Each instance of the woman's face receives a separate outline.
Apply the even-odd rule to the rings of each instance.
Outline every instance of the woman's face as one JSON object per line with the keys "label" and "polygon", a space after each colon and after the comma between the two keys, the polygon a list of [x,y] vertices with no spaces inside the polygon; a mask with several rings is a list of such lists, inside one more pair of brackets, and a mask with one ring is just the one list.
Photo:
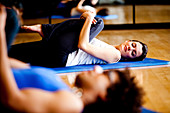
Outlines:
{"label": "woman's face", "polygon": [[120,49],[121,55],[122,56],[126,58],[134,58],[138,57],[142,55],[142,44],[138,43],[140,42],[130,41],[126,41],[120,45]]}
{"label": "woman's face", "polygon": [[96,72],[96,69],[95,69],[92,71],[83,72],[77,76],[76,81],[77,82],[78,80],[79,84],[78,87],[82,88],[84,90],[90,90],[94,92],[92,93],[95,93],[96,95],[96,93],[100,95],[101,98],[105,98],[105,97],[107,93],[107,88],[112,84],[110,83],[114,83],[118,81],[119,80],[118,77],[117,73],[113,73],[111,76],[112,79],[108,79],[110,78],[106,75],[105,74]]}

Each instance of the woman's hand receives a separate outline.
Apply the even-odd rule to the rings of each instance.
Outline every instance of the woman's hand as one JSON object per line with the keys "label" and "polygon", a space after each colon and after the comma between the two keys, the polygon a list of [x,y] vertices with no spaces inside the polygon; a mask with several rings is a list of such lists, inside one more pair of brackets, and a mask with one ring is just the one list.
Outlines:
{"label": "woman's hand", "polygon": [[94,18],[95,14],[93,12],[87,11],[83,13],[80,18]]}
{"label": "woman's hand", "polygon": [[5,6],[0,3],[0,28],[3,29],[5,28],[6,20],[7,15]]}
{"label": "woman's hand", "polygon": [[90,18],[91,19],[93,24],[96,24],[97,20],[96,22],[96,19],[94,19],[95,15],[95,13],[88,11],[84,12],[80,17],[80,19],[82,19],[86,20],[86,18]]}

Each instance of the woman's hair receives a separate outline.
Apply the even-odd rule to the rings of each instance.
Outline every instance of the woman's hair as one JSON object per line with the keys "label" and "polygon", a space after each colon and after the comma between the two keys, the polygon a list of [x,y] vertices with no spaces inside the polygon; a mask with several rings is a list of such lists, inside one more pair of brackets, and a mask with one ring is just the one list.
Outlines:
{"label": "woman's hair", "polygon": [[148,50],[148,49],[147,45],[140,41],[136,40],[129,40],[135,42],[139,42],[142,46],[142,55],[138,56],[140,57],[132,58],[128,58],[122,57],[120,61],[120,62],[125,61],[140,61],[144,60],[147,54]]}
{"label": "woman's hair", "polygon": [[86,106],[85,107],[83,112],[85,113],[88,112],[94,113],[94,112],[98,113],[99,112],[106,112],[125,113],[140,113],[141,111],[141,107],[143,103],[143,98],[144,92],[142,88],[138,86],[137,85],[134,79],[136,77],[130,77],[130,73],[128,69],[127,68],[124,72],[118,71],[113,71],[116,72],[118,74],[119,80],[117,83],[113,83],[107,90],[107,93],[106,100],[102,100],[102,99],[98,97],[98,100],[94,103],[90,104]]}
{"label": "woman's hair", "polygon": [[108,15],[108,9],[106,8],[101,8],[97,13],[97,15],[106,16]]}

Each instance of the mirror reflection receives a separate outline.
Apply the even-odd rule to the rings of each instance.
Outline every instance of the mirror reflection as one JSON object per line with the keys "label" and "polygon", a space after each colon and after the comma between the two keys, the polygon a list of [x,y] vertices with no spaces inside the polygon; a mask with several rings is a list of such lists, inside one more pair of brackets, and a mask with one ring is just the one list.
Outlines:
{"label": "mirror reflection", "polygon": [[[51,2],[37,0],[36,2],[35,1],[31,0],[24,0],[17,6],[20,7],[20,14],[23,19],[23,25],[24,24],[34,24],[39,23],[39,19],[41,19],[41,22],[45,23],[49,23],[49,15],[51,15],[52,24],[53,23],[58,23],[66,20],[72,18],[79,18],[83,11],[90,11],[94,12],[97,17],[102,17],[104,21],[105,25],[120,24],[132,24],[133,18],[132,20],[133,16],[132,1],[130,0],[60,0],[50,0]],[[134,1],[136,5],[135,6],[135,12],[136,18],[135,16],[136,23],[155,23],[166,22],[170,22],[170,13],[169,15],[170,9],[168,0],[159,1],[155,2],[152,0],[147,1],[143,0],[137,0],[139,1]],[[32,22],[31,19],[35,19]],[[41,2],[41,5],[38,4]],[[31,2],[35,2],[34,4]]]}
{"label": "mirror reflection", "polygon": [[[42,22],[48,22],[49,15],[51,15],[52,21],[53,23],[57,23],[71,18],[79,18],[82,13],[86,11],[90,11],[95,13],[96,17],[100,17],[103,18],[105,24],[123,24],[132,23],[132,8],[131,4],[130,4],[124,0],[62,0],[58,3],[52,3],[44,5],[44,7],[38,5],[38,2],[36,6],[35,4],[27,5],[31,3],[27,1],[23,1],[23,14],[22,16],[24,20],[27,19],[27,20],[34,19],[35,19],[34,22],[36,23],[29,23],[29,21],[26,21],[26,24],[34,24],[38,23],[36,19],[40,19],[45,21]],[[43,3],[41,4],[46,4],[44,3]],[[31,6],[32,8],[29,7]],[[49,8],[47,7],[50,6]]]}

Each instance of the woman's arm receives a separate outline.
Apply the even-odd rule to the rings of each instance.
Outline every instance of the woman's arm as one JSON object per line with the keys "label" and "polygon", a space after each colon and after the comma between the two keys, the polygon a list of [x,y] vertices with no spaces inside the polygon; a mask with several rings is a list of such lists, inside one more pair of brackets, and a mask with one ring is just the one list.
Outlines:
{"label": "woman's arm", "polygon": [[76,10],[80,12],[81,13],[83,13],[87,10],[84,10],[83,6],[82,6],[85,0],[80,0],[80,1],[76,7]]}
{"label": "woman's arm", "polygon": [[[89,11],[95,14],[96,16],[97,10],[93,7],[88,5],[84,6],[83,5],[83,4],[85,0],[80,0],[80,1],[76,7],[76,10],[81,13],[83,13],[87,11]],[[86,7],[86,8],[85,9],[85,7]],[[87,7],[88,7],[88,8],[87,9]]]}
{"label": "woman's arm", "polygon": [[121,57],[120,53],[117,49],[113,47],[109,48],[104,48],[96,46],[93,45],[89,43],[89,34],[92,21],[94,17],[94,15],[93,14],[89,12],[86,12],[81,15],[86,18],[86,20],[80,33],[78,47],[84,51],[100,59],[107,61],[109,63],[117,62],[120,58]]}
{"label": "woman's arm", "polygon": [[0,87],[1,85],[0,90],[0,92],[4,92],[2,93],[1,94],[1,100],[4,101],[10,99],[8,98],[13,98],[14,95],[14,98],[17,94],[18,96],[19,88],[18,90],[17,85],[15,81],[11,70],[9,61],[7,53],[7,48],[6,41],[5,30],[6,16],[6,14],[7,16],[5,7],[1,4],[0,5]]}

